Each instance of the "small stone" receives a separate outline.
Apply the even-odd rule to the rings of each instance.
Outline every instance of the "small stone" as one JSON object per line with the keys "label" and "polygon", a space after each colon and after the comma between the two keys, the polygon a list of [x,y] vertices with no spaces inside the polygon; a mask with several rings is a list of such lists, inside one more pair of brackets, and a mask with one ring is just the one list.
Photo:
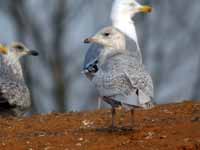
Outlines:
{"label": "small stone", "polygon": [[159,137],[161,138],[159,139],[164,139],[168,136],[165,135],[163,135]]}
{"label": "small stone", "polygon": [[200,122],[200,117],[195,116],[197,117],[192,117],[191,120],[193,122]]}
{"label": "small stone", "polygon": [[83,120],[82,122],[84,126],[89,127],[91,127],[93,124],[94,123],[88,120]]}
{"label": "small stone", "polygon": [[1,144],[4,146],[7,144],[3,143]]}
{"label": "small stone", "polygon": [[81,143],[77,143],[76,146],[81,146],[82,144]]}
{"label": "small stone", "polygon": [[147,139],[152,139],[154,134],[154,132],[148,132],[146,137],[144,138]]}
{"label": "small stone", "polygon": [[52,147],[45,147],[44,150],[48,150]]}
{"label": "small stone", "polygon": [[190,140],[190,138],[186,138],[185,137],[184,142],[189,142]]}
{"label": "small stone", "polygon": [[82,141],[83,141],[83,138],[82,137],[77,140]]}

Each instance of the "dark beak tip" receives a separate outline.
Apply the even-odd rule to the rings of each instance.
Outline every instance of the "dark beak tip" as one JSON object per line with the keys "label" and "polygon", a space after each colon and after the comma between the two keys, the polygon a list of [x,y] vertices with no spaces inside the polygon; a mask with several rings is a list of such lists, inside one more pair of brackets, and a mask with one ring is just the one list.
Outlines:
{"label": "dark beak tip", "polygon": [[88,38],[84,40],[84,43],[89,44],[87,43],[91,43],[90,42],[89,38]]}
{"label": "dark beak tip", "polygon": [[34,50],[32,50],[31,53],[32,56],[38,56],[39,54],[40,53]]}

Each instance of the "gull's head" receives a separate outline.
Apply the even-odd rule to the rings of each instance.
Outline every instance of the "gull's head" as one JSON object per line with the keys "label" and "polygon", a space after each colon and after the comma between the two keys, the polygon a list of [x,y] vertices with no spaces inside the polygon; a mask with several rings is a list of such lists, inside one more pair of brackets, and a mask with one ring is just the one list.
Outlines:
{"label": "gull's head", "polygon": [[98,56],[98,60],[100,67],[106,60],[106,59],[113,55],[126,52],[126,45],[125,38],[124,34],[117,29],[118,28],[110,27],[106,27],[101,30],[95,35],[92,37],[88,38],[84,40],[84,43],[95,43],[103,46],[103,47],[100,52],[100,55]]}
{"label": "gull's head", "polygon": [[14,57],[19,59],[20,58],[27,55],[37,56],[40,54],[37,51],[33,50],[29,50],[26,46],[21,43],[13,43],[9,45],[8,46],[0,44],[0,54]]}
{"label": "gull's head", "polygon": [[142,5],[137,2],[134,0],[115,0],[113,4],[111,15],[111,18],[113,22],[116,21],[130,20],[136,15],[134,14],[141,13],[150,13],[152,11],[152,7],[146,5]]}
{"label": "gull's head", "polygon": [[97,33],[97,34],[92,37],[88,38],[84,40],[84,43],[95,43],[101,45],[106,49],[125,49],[126,47],[125,42],[125,38],[123,34],[117,29],[113,27],[106,27],[104,28]]}

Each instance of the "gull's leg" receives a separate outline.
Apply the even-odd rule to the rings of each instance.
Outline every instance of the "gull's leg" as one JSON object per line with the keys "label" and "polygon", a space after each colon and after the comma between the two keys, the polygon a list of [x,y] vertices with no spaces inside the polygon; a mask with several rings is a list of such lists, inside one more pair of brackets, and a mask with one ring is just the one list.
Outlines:
{"label": "gull's leg", "polygon": [[131,114],[131,124],[133,128],[134,125],[134,108],[131,108],[130,112]]}
{"label": "gull's leg", "polygon": [[102,108],[101,107],[102,98],[100,97],[98,97],[98,109]]}
{"label": "gull's leg", "polygon": [[115,107],[112,106],[112,126],[110,127],[114,128],[115,126],[115,116],[116,112]]}

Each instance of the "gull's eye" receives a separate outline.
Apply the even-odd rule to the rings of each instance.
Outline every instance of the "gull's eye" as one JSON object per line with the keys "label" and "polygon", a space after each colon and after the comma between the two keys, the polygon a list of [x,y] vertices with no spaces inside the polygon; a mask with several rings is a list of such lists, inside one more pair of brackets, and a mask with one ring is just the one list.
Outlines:
{"label": "gull's eye", "polygon": [[103,35],[107,37],[111,34],[107,32],[106,31]]}
{"label": "gull's eye", "polygon": [[25,48],[23,46],[19,45],[18,44],[15,48],[19,50],[23,50]]}

